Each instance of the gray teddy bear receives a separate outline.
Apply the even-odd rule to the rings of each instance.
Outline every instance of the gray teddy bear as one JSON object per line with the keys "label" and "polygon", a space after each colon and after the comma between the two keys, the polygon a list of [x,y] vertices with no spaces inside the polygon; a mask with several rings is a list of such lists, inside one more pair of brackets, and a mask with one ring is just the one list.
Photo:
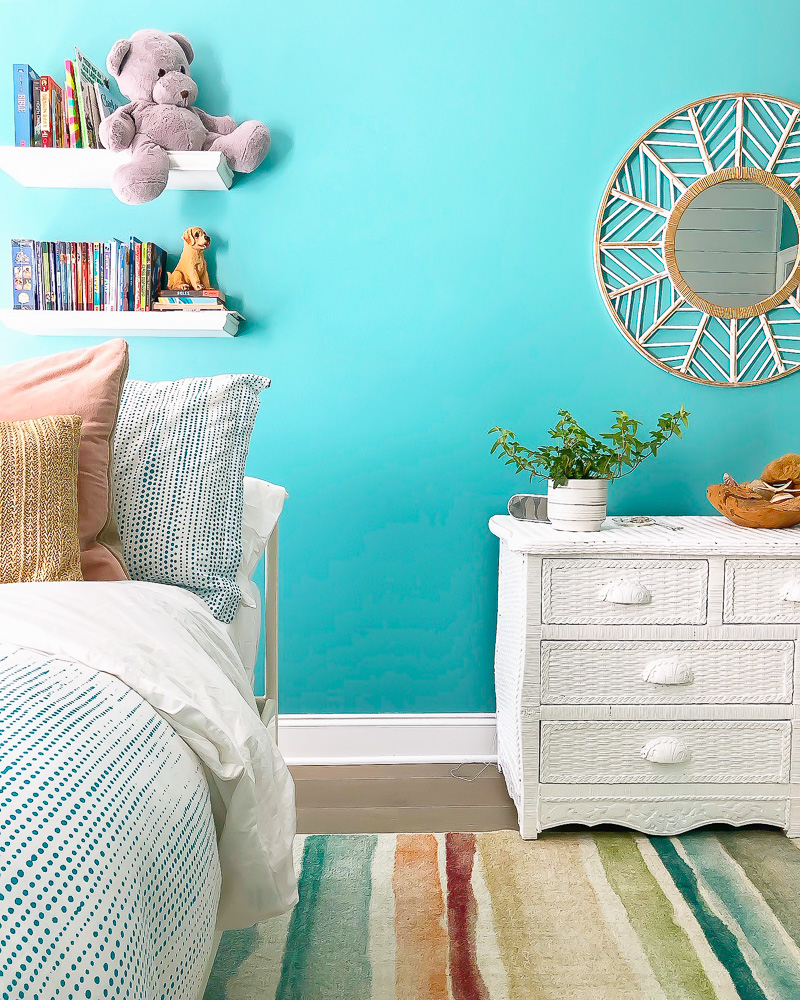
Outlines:
{"label": "gray teddy bear", "polygon": [[270,133],[264,124],[251,120],[238,125],[228,116],[214,117],[193,106],[199,89],[188,71],[194,55],[190,42],[181,34],[145,29],[115,43],[107,59],[107,68],[130,103],[119,108],[100,124],[100,139],[104,147],[113,151],[132,150],[131,160],[117,168],[112,180],[113,190],[120,200],[129,204],[141,204],[157,198],[166,187],[169,171],[167,150],[211,150],[223,152],[234,171],[251,172],[262,163],[269,149]]}

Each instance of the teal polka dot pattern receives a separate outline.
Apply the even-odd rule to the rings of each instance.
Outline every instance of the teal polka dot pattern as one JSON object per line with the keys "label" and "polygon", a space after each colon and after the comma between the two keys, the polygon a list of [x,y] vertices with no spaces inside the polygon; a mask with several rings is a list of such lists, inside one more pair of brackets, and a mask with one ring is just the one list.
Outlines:
{"label": "teal polka dot pattern", "polygon": [[174,731],[149,705],[117,679],[74,662],[0,644],[0,997],[4,1000],[105,1000],[183,1000],[197,996],[213,944],[221,877],[208,787],[198,760]]}
{"label": "teal polka dot pattern", "polygon": [[242,555],[243,484],[246,460],[261,392],[271,384],[267,377],[243,374],[152,383],[128,379],[125,386],[113,446],[113,508],[123,541],[124,556],[132,579],[184,587],[202,598],[219,621],[232,622],[242,595],[235,579]]}

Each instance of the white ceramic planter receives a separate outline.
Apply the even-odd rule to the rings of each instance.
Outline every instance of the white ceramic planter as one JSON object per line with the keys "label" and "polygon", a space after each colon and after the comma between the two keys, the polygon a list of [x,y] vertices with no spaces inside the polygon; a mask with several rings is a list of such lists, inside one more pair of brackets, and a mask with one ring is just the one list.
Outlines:
{"label": "white ceramic planter", "polygon": [[587,479],[583,480],[570,480],[563,486],[555,487],[551,480],[548,485],[548,496],[547,513],[553,527],[558,530],[582,532],[599,531],[606,517],[607,505],[608,480],[598,479]]}

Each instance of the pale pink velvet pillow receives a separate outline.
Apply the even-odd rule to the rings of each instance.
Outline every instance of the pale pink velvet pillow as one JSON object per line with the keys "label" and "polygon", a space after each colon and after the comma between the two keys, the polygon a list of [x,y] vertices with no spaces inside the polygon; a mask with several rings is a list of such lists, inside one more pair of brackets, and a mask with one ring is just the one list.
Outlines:
{"label": "pale pink velvet pillow", "polygon": [[29,360],[0,369],[0,421],[15,421],[54,415],[75,414],[82,417],[81,441],[78,458],[78,507],[82,573],[85,580],[126,580],[128,576],[123,559],[119,531],[111,513],[111,440],[117,419],[121,395],[128,369],[128,344],[123,340],[117,339],[92,347]]}

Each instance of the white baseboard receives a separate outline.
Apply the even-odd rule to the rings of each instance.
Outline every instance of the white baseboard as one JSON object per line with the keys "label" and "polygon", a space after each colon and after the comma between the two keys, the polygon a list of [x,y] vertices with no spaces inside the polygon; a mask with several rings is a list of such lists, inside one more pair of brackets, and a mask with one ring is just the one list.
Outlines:
{"label": "white baseboard", "polygon": [[278,727],[280,749],[287,762],[294,765],[496,762],[497,755],[495,714],[491,713],[470,714],[280,715]]}

